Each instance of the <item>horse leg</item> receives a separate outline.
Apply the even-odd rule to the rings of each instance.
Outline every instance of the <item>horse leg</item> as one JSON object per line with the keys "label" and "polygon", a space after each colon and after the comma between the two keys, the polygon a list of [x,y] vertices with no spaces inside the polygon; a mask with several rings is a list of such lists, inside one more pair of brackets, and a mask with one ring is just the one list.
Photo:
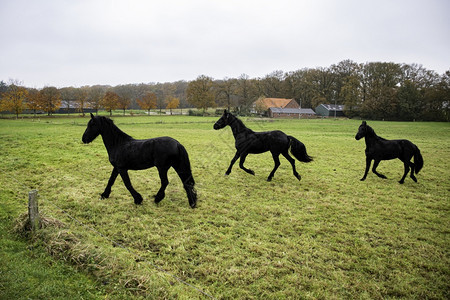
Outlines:
{"label": "horse leg", "polygon": [[111,175],[108,181],[108,183],[104,191],[101,195],[101,199],[104,199],[109,198],[111,192],[111,188],[115,181],[119,173],[117,169],[117,168],[114,167],[112,171]]}
{"label": "horse leg", "polygon": [[275,164],[273,169],[268,178],[267,177],[267,181],[271,181],[274,175],[274,174],[280,165],[279,154],[278,152],[278,154],[272,153],[272,156]]}
{"label": "horse leg", "polygon": [[414,174],[415,172],[415,164],[411,162],[408,162],[410,167],[411,167],[411,171],[410,175],[411,179],[415,182],[417,182],[417,179]]}
{"label": "horse leg", "polygon": [[370,168],[371,162],[372,159],[368,157],[366,157],[366,166],[365,171],[363,176],[360,180],[360,181],[364,181],[366,179],[368,172]]}
{"label": "horse leg", "polygon": [[166,168],[158,167],[159,177],[160,175],[161,186],[158,192],[155,196],[155,203],[159,203],[160,201],[164,199],[165,195],[165,190],[169,183],[167,175],[168,169],[169,168]]}
{"label": "horse leg", "polygon": [[235,155],[231,161],[231,162],[228,169],[227,170],[225,174],[225,175],[229,175],[231,172],[233,166],[236,161],[239,158],[240,154],[238,150]]}
{"label": "horse leg", "polygon": [[409,164],[407,161],[403,161],[404,165],[404,173],[402,177],[399,182],[401,184],[405,183],[404,182],[404,180],[408,173],[410,169]]}
{"label": "horse leg", "polygon": [[246,172],[252,175],[255,175],[254,171],[250,169],[245,168],[244,165],[245,160],[248,154],[249,153],[243,153],[242,155],[241,153],[239,165],[241,169],[242,169]]}
{"label": "horse leg", "polygon": [[295,164],[295,160],[287,153],[289,152],[284,152],[286,153],[282,153],[282,154],[290,163],[292,167],[294,176],[299,180],[301,180],[301,177],[296,170]]}
{"label": "horse leg", "polygon": [[190,170],[182,170],[179,166],[175,167],[174,165],[174,168],[180,178],[182,182],[188,198],[189,204],[191,208],[195,208],[196,207],[197,199],[197,195],[196,191],[194,187],[195,183],[194,179]]}
{"label": "horse leg", "polygon": [[131,183],[127,170],[120,170],[119,172],[126,187],[134,198],[134,203],[137,204],[141,204],[143,200],[142,196],[134,189]]}
{"label": "horse leg", "polygon": [[380,160],[375,159],[374,162],[373,169],[372,167],[372,172],[378,176],[379,177],[384,179],[388,178],[386,176],[382,174],[377,172],[376,169],[378,166],[380,162]]}

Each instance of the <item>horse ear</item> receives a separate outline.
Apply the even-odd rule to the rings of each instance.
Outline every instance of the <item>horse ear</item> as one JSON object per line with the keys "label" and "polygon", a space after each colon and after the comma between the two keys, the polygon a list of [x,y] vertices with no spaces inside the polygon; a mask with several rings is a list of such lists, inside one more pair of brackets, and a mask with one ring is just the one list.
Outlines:
{"label": "horse ear", "polygon": [[226,109],[224,111],[224,115],[226,115],[228,113]]}
{"label": "horse ear", "polygon": [[365,120],[364,122],[363,120],[362,125],[366,126],[367,124]]}
{"label": "horse ear", "polygon": [[91,113],[90,112],[91,119],[94,119],[94,115]]}

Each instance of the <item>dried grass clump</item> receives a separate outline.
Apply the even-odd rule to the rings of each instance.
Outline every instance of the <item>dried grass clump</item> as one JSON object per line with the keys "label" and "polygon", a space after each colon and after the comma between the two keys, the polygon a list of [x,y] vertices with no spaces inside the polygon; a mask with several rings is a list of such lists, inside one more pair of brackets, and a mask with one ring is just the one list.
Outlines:
{"label": "dried grass clump", "polygon": [[58,259],[68,262],[77,268],[94,276],[100,283],[104,284],[106,289],[113,293],[119,288],[127,290],[131,294],[142,296],[150,296],[158,295],[158,298],[164,298],[168,297],[168,286],[172,286],[175,283],[169,281],[166,275],[162,275],[149,264],[141,261],[137,261],[133,254],[125,249],[117,247],[111,247],[110,242],[98,236],[89,235],[89,232],[74,231],[70,230],[66,224],[59,220],[41,215],[40,229],[32,232],[27,214],[25,213],[17,217],[13,231],[17,234],[23,237],[30,239],[35,246],[39,245],[45,248],[49,254]]}
{"label": "dried grass clump", "polygon": [[[29,237],[29,235],[31,231],[31,226],[30,221],[28,215],[28,213],[23,213],[15,220],[14,225],[12,230],[13,232],[14,233],[24,237]],[[57,219],[49,217],[46,216],[41,214],[40,217],[39,229],[52,228],[62,228],[66,226],[63,222]]]}

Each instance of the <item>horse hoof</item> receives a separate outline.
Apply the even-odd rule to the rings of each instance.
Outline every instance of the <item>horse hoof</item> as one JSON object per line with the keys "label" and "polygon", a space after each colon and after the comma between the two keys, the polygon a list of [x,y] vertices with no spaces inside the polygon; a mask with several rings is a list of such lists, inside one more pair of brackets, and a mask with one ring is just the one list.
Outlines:
{"label": "horse hoof", "polygon": [[138,196],[134,197],[134,202],[136,205],[140,205],[142,203],[143,199],[141,195],[136,195]]}
{"label": "horse hoof", "polygon": [[154,202],[157,204],[163,200],[165,196],[165,194],[162,194],[162,195],[158,193],[158,195],[157,193],[154,197]]}
{"label": "horse hoof", "polygon": [[367,178],[361,178],[360,181],[363,181]]}
{"label": "horse hoof", "polygon": [[100,198],[101,200],[109,198],[109,194],[102,193],[101,195],[100,193]]}
{"label": "horse hoof", "polygon": [[404,184],[404,181],[399,181],[400,184]]}
{"label": "horse hoof", "polygon": [[272,180],[273,179],[269,177],[268,179],[267,177],[267,182],[271,182]]}

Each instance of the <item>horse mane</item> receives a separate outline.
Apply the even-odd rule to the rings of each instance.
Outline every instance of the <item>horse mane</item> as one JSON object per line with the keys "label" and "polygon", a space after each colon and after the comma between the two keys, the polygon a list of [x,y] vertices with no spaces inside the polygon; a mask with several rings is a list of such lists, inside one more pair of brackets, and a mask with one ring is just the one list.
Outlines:
{"label": "horse mane", "polygon": [[373,128],[368,125],[366,125],[366,136],[372,137],[376,137],[382,140],[387,140],[381,137],[376,134]]}
{"label": "horse mane", "polygon": [[242,120],[241,120],[237,117],[232,114],[229,115],[233,116],[233,121],[231,122],[235,122],[239,125],[236,127],[238,127],[245,130],[252,132],[254,131],[247,127],[246,127]]}
{"label": "horse mane", "polygon": [[132,140],[133,138],[129,135],[124,132],[119,128],[115,125],[113,120],[102,116],[99,117],[102,123],[102,125],[106,125],[105,127],[108,129],[111,134],[111,137],[114,139],[115,143],[120,143],[126,141]]}

